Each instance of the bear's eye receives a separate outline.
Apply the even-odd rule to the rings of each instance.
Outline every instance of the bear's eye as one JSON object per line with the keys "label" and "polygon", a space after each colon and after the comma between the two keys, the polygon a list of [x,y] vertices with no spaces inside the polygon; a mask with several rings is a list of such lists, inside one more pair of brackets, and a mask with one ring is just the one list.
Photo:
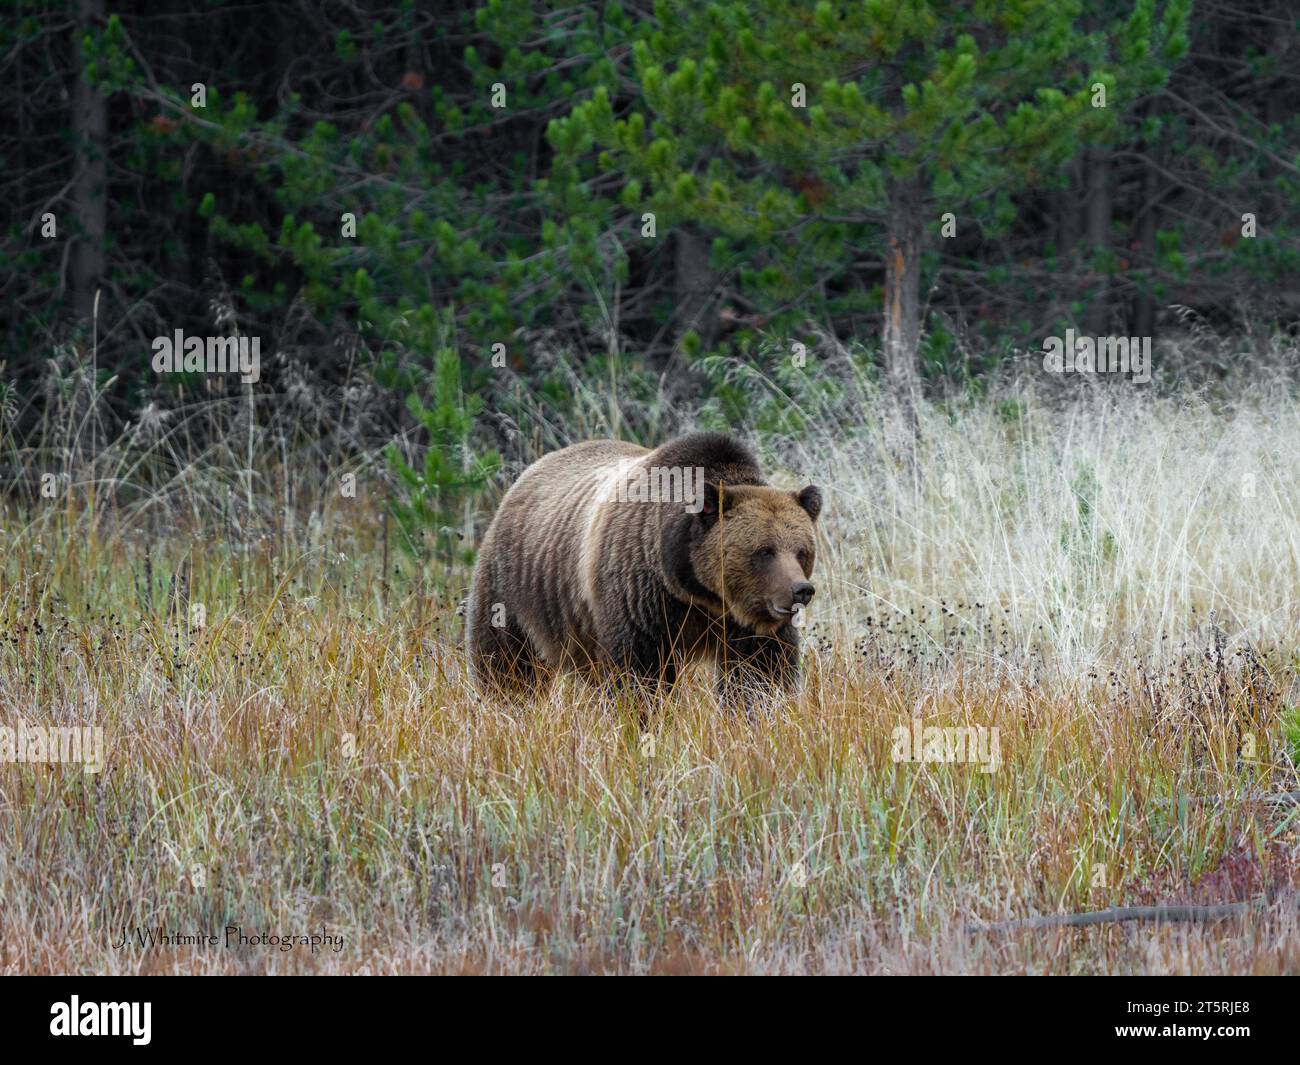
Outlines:
{"label": "bear's eye", "polygon": [[808,568],[810,556],[808,550],[801,550],[798,554],[797,558],[801,568],[806,569]]}
{"label": "bear's eye", "polygon": [[774,557],[775,551],[771,548],[762,548],[754,553],[755,560],[760,561],[765,561]]}

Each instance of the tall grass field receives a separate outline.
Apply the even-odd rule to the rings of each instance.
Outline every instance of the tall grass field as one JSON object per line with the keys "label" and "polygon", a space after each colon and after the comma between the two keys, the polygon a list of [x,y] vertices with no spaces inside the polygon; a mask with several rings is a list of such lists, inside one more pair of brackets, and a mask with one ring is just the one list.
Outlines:
{"label": "tall grass field", "polygon": [[[92,378],[69,367],[39,448],[5,441],[6,458],[51,492],[7,505],[0,520],[0,726],[103,728],[102,765],[0,761],[0,971],[31,973],[1295,973],[1300,970],[1300,778],[1300,394],[1288,369],[1300,352],[1280,341],[1270,361],[1197,386],[1059,386],[1031,367],[982,391],[922,403],[917,451],[904,461],[888,445],[874,387],[845,370],[834,393],[795,394],[775,380],[739,382],[789,422],[746,435],[777,485],[821,484],[825,497],[801,692],[748,714],[720,708],[706,675],[688,674],[646,722],[636,707],[565,676],[535,705],[491,705],[469,687],[461,639],[469,567],[400,548],[383,465],[307,451],[293,430],[269,431],[239,394],[103,438]],[[513,464],[466,516],[469,548],[521,465],[576,438],[620,434],[618,382],[582,398],[587,423],[564,435],[543,419],[521,431]],[[914,757],[929,731],[992,739],[993,759]],[[698,424],[694,410],[660,411],[663,439]],[[202,419],[221,422],[220,446],[192,447],[188,436]],[[1078,926],[1049,919],[1120,909],[1132,917]]]}

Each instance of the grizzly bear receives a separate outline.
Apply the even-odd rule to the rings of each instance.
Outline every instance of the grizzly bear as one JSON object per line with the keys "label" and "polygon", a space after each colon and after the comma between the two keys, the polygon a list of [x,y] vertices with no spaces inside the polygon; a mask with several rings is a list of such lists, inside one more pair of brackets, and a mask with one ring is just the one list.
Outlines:
{"label": "grizzly bear", "polygon": [[509,695],[536,691],[557,670],[575,671],[597,681],[631,677],[638,687],[672,684],[686,662],[703,657],[716,663],[720,696],[726,704],[748,703],[756,694],[789,690],[799,677],[799,613],[813,597],[814,525],[821,508],[821,490],[813,485],[791,492],[768,486],[751,451],[728,435],[696,432],[651,450],[614,439],[585,442],[548,454],[526,469],[505,496],[480,545],[467,612],[467,643],[472,676],[480,692]]}

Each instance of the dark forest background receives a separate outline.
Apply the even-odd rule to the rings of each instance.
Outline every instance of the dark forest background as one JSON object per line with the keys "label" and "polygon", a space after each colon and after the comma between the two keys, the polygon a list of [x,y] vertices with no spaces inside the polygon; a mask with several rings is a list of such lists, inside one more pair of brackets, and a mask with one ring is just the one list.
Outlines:
{"label": "dark forest background", "polygon": [[[563,422],[588,381],[616,388],[621,432],[653,437],[674,403],[744,429],[755,415],[719,356],[777,375],[797,342],[816,360],[844,351],[862,371],[906,388],[967,387],[1070,326],[1091,334],[1166,337],[1192,328],[1241,337],[1294,329],[1300,309],[1300,6],[1292,0],[1156,0],[804,3],[295,2],[7,0],[0,26],[0,213],[0,399],[11,452],[62,403],[59,383],[88,372],[97,414],[81,444],[241,390],[238,381],[159,376],[150,369],[152,338],[173,333],[261,337],[263,365],[255,419],[298,405],[315,444],[341,452],[378,447],[406,432],[447,452],[478,436],[475,454],[500,445],[532,416]],[[5,483],[18,490],[32,469],[11,461]]]}

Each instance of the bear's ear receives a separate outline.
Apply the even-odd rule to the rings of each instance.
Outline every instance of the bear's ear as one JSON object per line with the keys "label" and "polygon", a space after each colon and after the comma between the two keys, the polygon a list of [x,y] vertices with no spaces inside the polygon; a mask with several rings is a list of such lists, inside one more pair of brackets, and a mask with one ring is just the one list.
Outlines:
{"label": "bear's ear", "polygon": [[810,484],[795,494],[796,500],[810,516],[811,520],[816,521],[820,512],[822,504],[822,497],[820,488]]}
{"label": "bear's ear", "polygon": [[728,501],[724,490],[718,485],[706,482],[703,486],[703,496],[698,516],[699,521],[704,528],[711,528],[716,522],[719,514]]}

